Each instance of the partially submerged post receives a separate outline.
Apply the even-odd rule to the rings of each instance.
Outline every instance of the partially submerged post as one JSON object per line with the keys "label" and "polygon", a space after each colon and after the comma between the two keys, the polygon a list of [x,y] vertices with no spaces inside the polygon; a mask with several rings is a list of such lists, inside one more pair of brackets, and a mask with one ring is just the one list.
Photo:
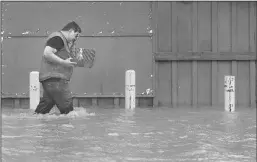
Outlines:
{"label": "partially submerged post", "polygon": [[225,76],[224,79],[224,95],[225,111],[232,112],[236,111],[235,110],[235,76]]}
{"label": "partially submerged post", "polygon": [[31,109],[35,110],[38,104],[39,104],[40,98],[40,87],[39,76],[39,72],[35,71],[32,71],[30,74],[30,89],[29,93],[30,101],[30,109]]}
{"label": "partially submerged post", "polygon": [[135,76],[135,71],[133,70],[128,70],[126,71],[125,84],[125,108],[128,109],[133,109],[135,108],[136,98],[136,93]]}

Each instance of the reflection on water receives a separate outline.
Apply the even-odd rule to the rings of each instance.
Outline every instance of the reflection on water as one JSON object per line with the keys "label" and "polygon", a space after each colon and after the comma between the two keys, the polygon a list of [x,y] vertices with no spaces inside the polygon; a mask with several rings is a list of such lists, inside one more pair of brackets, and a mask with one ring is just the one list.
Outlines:
{"label": "reflection on water", "polygon": [[33,115],[33,112],[29,110],[10,110],[4,109],[2,117],[3,124],[2,131],[2,161],[26,161],[30,162],[45,161],[74,161],[105,162],[136,161],[140,162],[147,161],[167,161],[171,162],[188,161],[220,161],[247,162],[256,161],[256,109],[242,111],[233,113],[228,113],[218,110],[199,110],[162,108],[156,109],[136,109],[132,111],[121,109],[90,109],[76,108],[75,112],[68,115],[60,115],[56,114],[46,115]]}

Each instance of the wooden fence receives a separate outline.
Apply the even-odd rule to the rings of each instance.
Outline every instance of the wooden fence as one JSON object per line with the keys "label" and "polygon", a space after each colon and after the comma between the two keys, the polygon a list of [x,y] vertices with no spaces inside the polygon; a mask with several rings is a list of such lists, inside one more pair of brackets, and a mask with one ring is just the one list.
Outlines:
{"label": "wooden fence", "polygon": [[256,2],[159,2],[154,5],[155,17],[155,29],[157,32],[154,39],[154,54],[156,62],[156,70],[155,87],[156,91],[154,105],[172,105],[173,107],[184,106],[191,106],[195,107],[208,106],[219,107],[224,105],[224,75],[232,75],[236,76],[236,105],[241,107],[256,107]]}

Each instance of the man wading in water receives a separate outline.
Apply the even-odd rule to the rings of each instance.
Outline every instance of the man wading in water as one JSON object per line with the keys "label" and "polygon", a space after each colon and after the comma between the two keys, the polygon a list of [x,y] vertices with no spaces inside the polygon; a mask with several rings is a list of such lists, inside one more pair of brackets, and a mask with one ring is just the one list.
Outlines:
{"label": "man wading in water", "polygon": [[[39,80],[41,83],[44,91],[43,96],[40,101],[35,111],[36,114],[45,114],[50,112],[55,104],[59,110],[61,114],[67,114],[73,110],[72,96],[69,87],[69,82],[71,78],[73,72],[73,68],[76,66],[76,62],[71,62],[71,48],[81,32],[81,28],[74,21],[69,23],[60,31],[53,33],[47,38],[41,64],[39,75]],[[68,45],[71,44],[71,46]]]}

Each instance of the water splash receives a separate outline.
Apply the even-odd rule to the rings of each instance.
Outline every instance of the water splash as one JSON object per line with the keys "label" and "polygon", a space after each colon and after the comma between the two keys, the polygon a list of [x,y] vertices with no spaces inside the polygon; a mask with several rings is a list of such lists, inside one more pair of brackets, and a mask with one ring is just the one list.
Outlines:
{"label": "water splash", "polygon": [[[57,108],[53,108],[50,112],[49,114],[34,114],[34,110],[32,110],[30,109],[25,112],[12,114],[2,114],[2,118],[5,119],[17,119],[21,120],[34,119],[40,119],[38,120],[44,119],[49,120],[53,119],[68,118],[77,118],[91,116],[95,116],[95,113],[88,113],[85,108],[81,107],[76,107],[75,106],[74,111],[72,111],[68,114],[60,114],[58,109]],[[57,110],[52,110],[55,109]]]}

